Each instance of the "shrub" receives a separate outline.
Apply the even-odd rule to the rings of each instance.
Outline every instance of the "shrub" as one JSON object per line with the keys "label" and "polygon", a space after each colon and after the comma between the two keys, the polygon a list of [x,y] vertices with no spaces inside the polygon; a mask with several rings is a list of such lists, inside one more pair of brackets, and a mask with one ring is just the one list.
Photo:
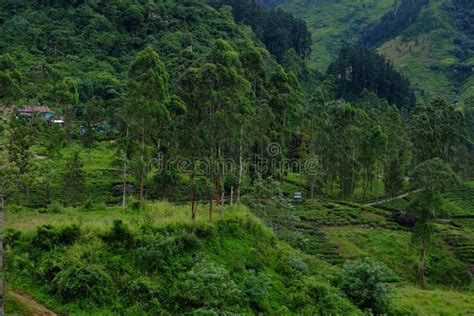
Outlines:
{"label": "shrub", "polygon": [[7,228],[3,233],[4,242],[5,246],[13,248],[11,247],[13,247],[17,244],[20,239],[21,235],[21,232],[17,230],[11,228]]}
{"label": "shrub", "polygon": [[104,202],[98,203],[94,203],[92,199],[89,199],[82,205],[81,210],[84,211],[103,211],[107,209],[107,207]]}
{"label": "shrub", "polygon": [[137,264],[149,271],[156,271],[168,265],[168,263],[172,258],[181,253],[191,253],[192,250],[196,248],[198,244],[198,240],[194,233],[184,230],[175,232],[171,235],[162,235],[158,234],[154,235],[146,235],[138,242],[140,245],[136,252]]}
{"label": "shrub", "polygon": [[182,306],[192,306],[196,308],[204,307],[209,310],[215,309],[219,311],[235,311],[239,309],[239,305],[242,300],[242,293],[231,278],[229,272],[224,268],[211,262],[203,261],[195,265],[190,271],[186,273],[182,282],[179,287],[180,295],[183,302]]}
{"label": "shrub", "polygon": [[54,227],[50,225],[42,225],[37,228],[37,235],[33,238],[32,245],[34,246],[39,250],[43,250],[48,251],[58,246],[71,245],[79,238],[80,234],[80,230],[79,225],[73,224],[68,226],[58,227]]}
{"label": "shrub", "polygon": [[157,281],[143,275],[137,276],[132,274],[121,279],[121,283],[124,287],[121,290],[121,296],[126,293],[129,304],[135,304],[136,311],[132,312],[133,308],[128,310],[128,315],[142,315],[145,308],[148,311],[150,315],[159,315],[163,314],[163,308],[161,304],[161,299],[162,299],[164,290],[162,289]]}
{"label": "shrub", "polygon": [[49,204],[46,210],[47,213],[57,214],[62,212],[64,209],[62,204],[61,203],[57,201],[53,201],[53,202]]}
{"label": "shrub", "polygon": [[381,314],[385,312],[389,302],[388,290],[384,282],[387,273],[385,268],[377,264],[372,264],[366,261],[358,262],[351,262],[347,261],[344,265],[342,270],[340,286],[345,293],[352,301],[356,305],[363,310],[369,310],[377,314]]}
{"label": "shrub", "polygon": [[209,240],[215,237],[217,234],[215,225],[213,225],[206,223],[199,223],[194,225],[194,232],[196,236],[197,237],[201,239],[205,239]]}
{"label": "shrub", "polygon": [[7,209],[10,213],[15,213],[13,214],[19,213],[25,210],[26,208],[23,206],[15,204],[12,204],[8,206]]}
{"label": "shrub", "polygon": [[307,272],[308,267],[307,265],[300,256],[295,253],[291,253],[283,262],[283,264],[281,268],[282,272],[291,277],[298,276],[299,276]]}
{"label": "shrub", "polygon": [[244,292],[245,296],[248,301],[251,308],[256,314],[258,314],[270,311],[270,306],[268,300],[269,294],[268,292],[270,288],[271,284],[271,280],[266,274],[262,273],[257,274],[250,270],[250,273],[245,276],[243,281],[244,285]]}
{"label": "shrub", "polygon": [[64,303],[75,301],[84,300],[96,304],[103,304],[110,303],[113,299],[115,293],[116,293],[114,285],[110,276],[99,266],[76,260],[70,264],[67,268],[57,273],[52,282],[51,289],[53,293],[60,296]]}
{"label": "shrub", "polygon": [[128,285],[127,288],[129,290],[131,297],[135,300],[143,301],[145,302],[149,302],[159,297],[161,290],[158,284],[154,282],[145,276],[141,276],[133,279]]}
{"label": "shrub", "polygon": [[130,231],[127,225],[120,220],[115,220],[113,223],[112,229],[108,232],[101,235],[102,240],[107,243],[111,246],[117,248],[124,248],[129,249],[133,247],[134,243],[134,236]]}
{"label": "shrub", "polygon": [[299,315],[358,315],[357,310],[338,290],[319,280],[313,277],[302,279],[292,279],[292,285],[288,292],[289,294],[288,301],[293,310],[297,310]]}
{"label": "shrub", "polygon": [[51,251],[49,252],[45,252],[39,259],[36,266],[35,273],[38,278],[49,283],[55,278],[55,277],[61,270],[64,265],[64,253],[57,251]]}
{"label": "shrub", "polygon": [[142,206],[140,202],[135,196],[131,195],[128,198],[127,202],[127,206],[129,209],[137,211],[141,209]]}
{"label": "shrub", "polygon": [[85,200],[87,201],[82,205],[81,210],[86,211],[90,211],[94,210],[94,204],[92,200],[91,199],[87,199],[89,200]]}
{"label": "shrub", "polygon": [[355,309],[347,300],[342,297],[340,293],[326,283],[320,282],[312,278],[310,278],[305,281],[306,291],[312,300],[312,304],[319,315],[351,315],[356,314]]}
{"label": "shrub", "polygon": [[239,236],[243,234],[243,232],[240,218],[234,217],[218,221],[217,224],[218,229],[221,233],[230,235],[231,236]]}

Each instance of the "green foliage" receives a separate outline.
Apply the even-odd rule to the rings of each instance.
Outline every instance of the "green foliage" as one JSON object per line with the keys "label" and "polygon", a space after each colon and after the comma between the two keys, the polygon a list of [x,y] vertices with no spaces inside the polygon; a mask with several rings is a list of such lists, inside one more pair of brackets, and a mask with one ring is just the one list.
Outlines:
{"label": "green foliage", "polygon": [[305,21],[312,34],[312,55],[309,62],[319,70],[324,71],[341,48],[348,43],[352,43],[357,42],[367,28],[376,23],[381,17],[392,9],[394,5],[394,1],[390,0],[373,0],[353,1],[349,0],[331,1],[283,0],[285,1],[265,1],[278,4],[283,9],[291,13],[295,16]]}
{"label": "green foliage", "polygon": [[65,163],[63,174],[63,188],[68,202],[74,204],[78,203],[81,199],[83,197],[85,180],[84,165],[79,154],[79,151],[74,151],[68,158]]}
{"label": "green foliage", "polygon": [[199,240],[195,233],[185,226],[184,227],[179,226],[175,227],[170,227],[169,230],[159,231],[152,235],[146,235],[137,241],[136,258],[138,264],[147,271],[165,271],[170,263],[170,259],[174,256],[185,254],[196,250],[199,244]]}
{"label": "green foliage", "polygon": [[[340,291],[329,285],[344,259],[375,255],[398,273],[391,279],[412,282],[415,257],[406,229],[397,225],[386,211],[346,201],[330,201],[334,198],[365,200],[382,192],[395,196],[403,189],[407,166],[420,164],[412,175],[414,195],[393,204],[394,208],[409,209],[418,219],[413,236],[422,241],[423,258],[429,242],[440,249],[426,258],[426,270],[429,283],[463,288],[468,280],[464,264],[471,259],[470,243],[444,238],[458,260],[435,234],[447,224],[435,222],[442,210],[449,209],[451,214],[470,215],[465,190],[461,203],[442,194],[454,178],[448,164],[456,170],[468,170],[469,139],[463,109],[438,100],[414,108],[409,120],[411,148],[404,130],[404,116],[394,105],[405,110],[413,106],[414,98],[410,85],[385,58],[365,49],[345,49],[329,69],[329,76],[322,76],[307,67],[310,39],[305,24],[280,10],[263,10],[251,1],[210,1],[213,5],[232,4],[236,20],[251,25],[253,29],[234,23],[229,7],[216,10],[199,1],[19,1],[0,2],[0,54],[0,91],[0,101],[7,104],[0,130],[0,198],[7,199],[8,210],[17,226],[26,231],[38,223],[92,222],[83,226],[38,226],[37,233],[6,231],[7,280],[15,287],[21,288],[65,314],[221,314],[355,314],[359,312]],[[343,268],[343,288],[359,308],[388,313],[379,267],[361,264]],[[389,9],[393,2],[365,0],[350,4],[345,0],[330,4],[337,8],[350,8],[342,19],[350,24],[369,25]],[[212,218],[212,201],[238,187],[254,210],[285,241],[302,253],[277,240],[273,233],[240,208],[228,207]],[[9,104],[39,103],[49,106],[66,119],[65,127],[19,116]],[[261,171],[253,156],[284,163],[290,160],[313,167],[296,174],[293,168]],[[178,205],[144,202],[158,197],[177,201],[192,199],[192,219]],[[121,184],[141,196],[125,196],[124,209],[105,207],[121,200]],[[305,190],[314,201],[294,203],[285,196]],[[418,21],[427,21],[426,29],[444,20],[438,16],[430,22],[424,9]],[[462,50],[451,53],[465,63],[468,45],[457,44]],[[456,65],[456,75],[463,79],[469,67]],[[266,147],[274,141],[281,146],[275,156]],[[470,221],[453,220],[470,234]],[[199,174],[201,162],[210,162],[209,171]],[[318,39],[327,26],[314,24]],[[335,56],[341,38],[331,38],[335,43],[331,55]],[[258,39],[284,64],[280,67]],[[445,64],[455,65],[452,55],[442,57]],[[401,21],[396,20],[389,31],[398,32]],[[82,146],[88,149],[89,159],[79,153]],[[355,101],[351,104],[334,100],[341,97]],[[213,168],[229,161],[228,170]],[[180,157],[188,166],[174,165]],[[24,210],[24,206],[42,207],[38,210]],[[351,37],[358,38],[358,30],[351,29]],[[251,171],[242,177],[240,167]],[[462,15],[455,0],[456,15]]]}
{"label": "green foliage", "polygon": [[388,289],[384,282],[386,278],[386,272],[382,266],[364,261],[366,262],[355,262],[357,263],[346,262],[341,273],[340,287],[353,302],[356,305],[363,310],[369,310],[376,314],[380,314],[385,312],[389,303]]}
{"label": "green foliage", "polygon": [[42,225],[37,228],[37,232],[35,236],[32,241],[32,244],[37,248],[37,251],[45,250],[48,251],[60,246],[70,245],[76,242],[80,235],[80,230],[79,226],[72,224],[74,225],[65,226],[56,228],[50,225]]}
{"label": "green foliage", "polygon": [[123,248],[127,249],[132,247],[134,244],[134,236],[130,231],[127,225],[120,220],[115,220],[113,223],[112,229],[101,236],[101,238],[113,248]]}
{"label": "green foliage", "polygon": [[0,55],[0,99],[3,99],[8,102],[11,102],[19,98],[23,92],[22,87],[21,89],[22,79],[21,74],[17,71],[17,66],[12,56],[8,54]]}
{"label": "green foliage", "polygon": [[441,99],[437,99],[428,104],[421,104],[416,107],[411,114],[409,120],[409,134],[414,146],[415,163],[420,163],[426,160],[436,158],[440,158],[448,163],[455,164],[457,156],[461,155],[463,151],[470,143],[464,114],[460,110],[454,106]]}
{"label": "green foliage", "polygon": [[204,261],[198,263],[188,272],[184,275],[185,279],[182,284],[179,293],[184,304],[190,306],[196,306],[221,313],[235,311],[242,298],[242,293],[232,279],[229,273],[226,269],[215,264]]}
{"label": "green foliage", "polygon": [[21,236],[21,232],[17,230],[11,228],[7,228],[2,232],[3,236],[2,236],[4,244],[7,247],[14,247],[19,241]]}
{"label": "green foliage", "polygon": [[381,98],[385,99],[391,104],[397,105],[400,110],[408,111],[416,105],[416,98],[414,93],[411,88],[410,81],[400,74],[385,57],[377,54],[374,50],[349,46],[342,49],[337,59],[328,66],[328,74],[336,76],[336,92],[338,97],[352,99],[356,99],[363,90],[366,89],[377,94]]}
{"label": "green foliage", "polygon": [[371,27],[361,39],[361,43],[370,46],[376,46],[382,43],[386,40],[396,37],[409,26],[411,22],[417,18],[421,10],[428,4],[429,0],[418,0],[414,1],[410,0],[403,0],[396,4],[396,7],[382,17],[379,23]]}
{"label": "green foliage", "polygon": [[[240,214],[241,210],[233,209],[234,214],[229,214],[213,223],[179,224],[166,224],[159,226],[149,221],[144,222],[134,213],[134,222],[143,223],[137,226],[133,224],[116,223],[104,233],[100,234],[90,226],[84,228],[80,238],[73,243],[61,239],[62,227],[44,227],[39,229],[37,236],[25,238],[8,252],[8,283],[25,290],[41,289],[41,293],[54,310],[63,312],[112,313],[118,312],[146,314],[165,313],[179,314],[186,313],[217,313],[230,312],[246,314],[261,313],[267,314],[284,306],[292,313],[302,313],[308,303],[327,313],[356,312],[355,308],[334,288],[318,276],[312,275],[313,285],[304,286],[302,279],[321,269],[320,265],[308,260],[277,241],[273,234],[248,213]],[[291,297],[297,290],[305,300],[295,305]],[[26,255],[27,249],[32,249],[39,245],[33,256]],[[128,243],[130,233],[133,237],[134,243]],[[99,216],[108,218],[104,212],[98,212]],[[125,225],[134,225],[128,229]]]}
{"label": "green foliage", "polygon": [[440,253],[434,252],[430,257],[426,267],[426,274],[430,282],[441,285],[456,288],[466,288],[470,285],[472,281],[472,277],[467,269],[466,265],[453,258]]}
{"label": "green foliage", "polygon": [[271,53],[281,62],[288,50],[294,50],[301,59],[309,58],[311,54],[311,34],[307,29],[305,22],[296,18],[289,13],[279,9],[269,9],[260,6],[253,1],[249,0],[219,0],[210,2],[217,2],[218,5],[228,5],[232,7],[232,13],[237,23],[241,22],[251,26],[257,36],[266,46]]}
{"label": "green foliage", "polygon": [[90,303],[99,305],[104,304],[110,304],[112,301],[112,295],[114,291],[114,287],[110,275],[99,266],[78,260],[73,260],[65,269],[60,271],[54,278],[51,285],[51,291],[62,299],[64,303],[75,301],[79,301],[83,300],[83,305],[92,304]]}
{"label": "green foliage", "polygon": [[64,209],[62,204],[58,201],[53,201],[53,202],[49,204],[46,211],[49,213],[58,214],[62,212],[63,210]]}

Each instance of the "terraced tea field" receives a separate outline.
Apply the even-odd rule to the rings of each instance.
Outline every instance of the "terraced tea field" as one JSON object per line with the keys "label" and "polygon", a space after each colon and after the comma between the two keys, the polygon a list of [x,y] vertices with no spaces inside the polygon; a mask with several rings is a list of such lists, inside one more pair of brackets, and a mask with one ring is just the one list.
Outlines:
{"label": "terraced tea field", "polygon": [[[252,205],[252,209],[256,211],[257,215],[276,231],[278,237],[287,242],[292,246],[306,253],[317,257],[334,265],[339,265],[349,259],[369,258],[385,264],[393,273],[393,281],[416,283],[416,264],[419,255],[417,248],[412,242],[411,229],[396,223],[392,211],[404,211],[409,201],[405,199],[389,202],[390,207],[378,208],[355,203],[339,201],[317,201],[296,203],[288,202],[267,205],[261,204]],[[435,284],[443,284],[443,282],[453,282],[449,285],[456,286],[462,283],[463,276],[451,278],[453,271],[467,273],[468,268],[473,265],[474,235],[470,232],[454,226],[452,221],[443,220],[438,223],[431,253],[433,260],[428,263],[428,279]],[[453,270],[445,269],[449,265]]]}
{"label": "terraced tea field", "polygon": [[443,233],[443,238],[453,251],[457,258],[458,258],[465,263],[469,265],[474,267],[474,235],[472,232],[468,233],[461,231],[454,230],[450,230]]}
{"label": "terraced tea field", "polygon": [[[465,219],[474,218],[474,185],[467,183],[450,189],[445,193],[443,207],[443,216],[447,216],[456,219],[464,218]],[[381,207],[385,209],[404,212],[408,207],[412,196],[387,202],[380,205]]]}
{"label": "terraced tea field", "polygon": [[[346,229],[355,228],[367,229],[380,228],[388,229],[403,230],[403,228],[394,222],[391,218],[391,213],[387,211],[354,203],[346,202],[314,201],[295,204],[283,205],[277,208],[260,205],[253,206],[257,213],[269,226],[273,227],[279,237],[287,242],[291,245],[303,251],[308,254],[316,256],[331,263],[336,264],[342,263],[346,259],[341,253],[341,245],[333,241],[328,233],[330,228],[342,228]],[[272,208],[272,211],[264,211]]]}

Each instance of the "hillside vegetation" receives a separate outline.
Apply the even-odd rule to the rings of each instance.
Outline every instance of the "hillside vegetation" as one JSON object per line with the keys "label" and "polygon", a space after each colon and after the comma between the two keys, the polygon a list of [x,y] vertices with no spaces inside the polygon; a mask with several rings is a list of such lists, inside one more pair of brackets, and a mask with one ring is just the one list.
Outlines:
{"label": "hillside vegetation", "polygon": [[428,97],[441,96],[451,101],[456,98],[460,101],[465,101],[472,96],[472,53],[473,49],[472,16],[472,2],[460,0],[439,0],[427,1],[423,0],[377,1],[309,1],[287,0],[278,5],[306,21],[313,35],[313,48],[312,63],[323,69],[328,65],[337,51],[347,43],[360,43],[379,48],[379,52],[389,58],[394,64],[415,86],[419,95]]}
{"label": "hillside vegetation", "polygon": [[[409,232],[390,218],[389,212],[356,204],[317,202],[302,205],[289,203],[275,204],[271,201],[253,206],[256,213],[277,232],[277,237],[245,208],[227,207],[224,216],[216,215],[211,224],[207,220],[207,207],[198,207],[197,222],[193,223],[188,215],[188,207],[162,203],[149,204],[146,209],[140,211],[113,209],[59,209],[52,213],[29,211],[8,212],[7,228],[6,276],[9,287],[34,295],[37,300],[55,311],[78,315],[127,314],[184,313],[188,312],[212,314],[226,312],[249,313],[272,313],[276,311],[288,314],[314,313],[359,314],[344,292],[342,277],[346,259],[366,258],[383,262],[385,279],[390,285],[390,296],[393,301],[389,313],[440,313],[468,315],[472,307],[472,293],[458,291],[469,284],[462,263],[451,255],[445,243],[437,239],[436,244],[442,246],[434,255],[427,268],[431,286],[439,284],[452,290],[423,291],[410,285],[415,281],[414,262],[416,255],[409,246]],[[12,298],[9,310],[19,312],[23,306]],[[419,303],[411,295],[421,300],[429,300],[429,308],[420,310]]]}
{"label": "hillside vegetation", "polygon": [[62,211],[55,216],[30,213],[21,215],[44,223],[37,227],[28,226],[19,218],[12,221],[8,226],[21,234],[19,238],[10,237],[6,240],[10,248],[7,256],[8,280],[10,286],[36,295],[39,300],[57,312],[79,315],[118,313],[128,315],[155,315],[163,312],[208,314],[229,313],[269,313],[273,311],[296,314],[317,312],[322,313],[357,313],[356,308],[335,288],[331,286],[326,271],[332,273],[333,269],[324,263],[299,253],[276,239],[274,235],[245,209],[228,208],[224,217],[219,217],[211,223],[206,222],[206,210],[199,209],[198,223],[193,223],[185,215],[188,208],[162,204],[150,204],[148,209],[139,215],[130,211],[105,210],[83,213],[84,218],[78,218],[82,211]]}
{"label": "hillside vegetation", "polygon": [[[5,0],[0,2],[0,221],[0,260],[7,293],[0,292],[0,315],[5,301],[6,314],[21,315],[50,310],[61,315],[420,315],[470,315],[474,309],[473,286],[474,108],[460,87],[471,88],[469,71],[471,23],[460,7],[471,8],[465,0],[421,2],[364,1],[114,0]],[[402,44],[429,45],[438,36],[436,55],[419,50],[437,62],[446,62],[446,67],[425,67],[415,76],[378,53],[375,47],[360,47],[395,40]],[[438,97],[427,88],[434,79],[437,88],[453,87],[452,94]],[[421,75],[433,73],[446,77],[421,79]],[[314,42],[311,50],[309,30],[313,30]],[[462,94],[463,105],[453,99]],[[426,62],[410,53],[411,60]]]}
{"label": "hillside vegetation", "polygon": [[469,91],[472,74],[472,45],[473,41],[472,22],[473,2],[435,0],[429,3],[421,12],[417,19],[404,31],[394,38],[381,45],[380,52],[388,56],[401,71],[412,79],[418,89],[430,96],[439,95],[441,90],[444,97],[451,99],[458,97],[459,101],[466,101],[473,94]]}
{"label": "hillside vegetation", "polygon": [[376,22],[393,7],[393,0],[359,0],[355,1],[347,0],[338,1],[328,0],[283,0],[278,6],[282,8],[307,22],[308,28],[312,34],[313,43],[310,64],[314,65],[318,70],[324,72],[341,48],[348,44],[358,41],[366,29]]}

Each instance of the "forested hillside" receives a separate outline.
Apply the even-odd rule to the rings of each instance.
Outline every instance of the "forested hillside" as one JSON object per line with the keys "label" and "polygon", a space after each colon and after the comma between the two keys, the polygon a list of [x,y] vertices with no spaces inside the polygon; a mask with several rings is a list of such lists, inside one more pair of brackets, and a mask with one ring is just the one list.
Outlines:
{"label": "forested hillside", "polygon": [[438,95],[442,92],[446,98],[461,101],[467,101],[472,95],[472,79],[473,75],[472,66],[473,47],[472,18],[473,6],[472,2],[458,1],[438,1],[431,1],[420,13],[417,19],[405,30],[396,37],[381,45],[380,52],[387,56],[405,74],[410,77],[422,94],[427,94],[431,96]]}
{"label": "forested hillside", "polygon": [[236,22],[246,24],[251,26],[254,32],[272,54],[281,62],[289,49],[294,49],[299,58],[305,59],[311,57],[311,35],[308,31],[305,22],[280,9],[268,8],[259,5],[253,0],[215,0],[210,2],[217,6],[227,5],[232,7],[232,11]]}
{"label": "forested hillside", "polygon": [[356,1],[348,0],[337,1],[329,0],[281,0],[278,6],[304,20],[312,34],[312,55],[310,61],[318,70],[324,72],[341,48],[347,45],[358,41],[367,29],[376,22],[384,15],[392,9],[394,2],[393,0],[360,0]]}
{"label": "forested hillside", "polygon": [[[469,108],[469,75],[471,23],[461,8],[471,8],[468,2],[455,0],[448,7],[443,1],[417,2],[414,12],[409,1],[401,1],[392,12],[393,1],[351,1],[111,0],[71,1],[5,0],[0,2],[0,257],[5,290],[0,285],[0,314],[21,315],[52,313],[72,315],[242,314],[249,315],[469,315],[473,309],[473,253],[474,104]],[[427,67],[413,49],[408,55],[394,46],[439,37],[442,48],[429,54],[431,61],[442,62],[447,51],[452,61],[446,68]],[[403,57],[424,64],[419,74],[399,61]],[[430,74],[445,76],[445,82]]]}
{"label": "forested hillside", "polygon": [[310,30],[313,34],[313,54],[311,59],[314,64],[323,69],[330,63],[332,54],[348,43],[355,43],[376,48],[393,63],[398,70],[412,81],[419,96],[427,95],[431,97],[440,96],[452,100],[467,101],[472,95],[472,25],[472,1],[445,0],[355,1],[312,1],[286,0],[277,4],[283,8],[306,21]]}

